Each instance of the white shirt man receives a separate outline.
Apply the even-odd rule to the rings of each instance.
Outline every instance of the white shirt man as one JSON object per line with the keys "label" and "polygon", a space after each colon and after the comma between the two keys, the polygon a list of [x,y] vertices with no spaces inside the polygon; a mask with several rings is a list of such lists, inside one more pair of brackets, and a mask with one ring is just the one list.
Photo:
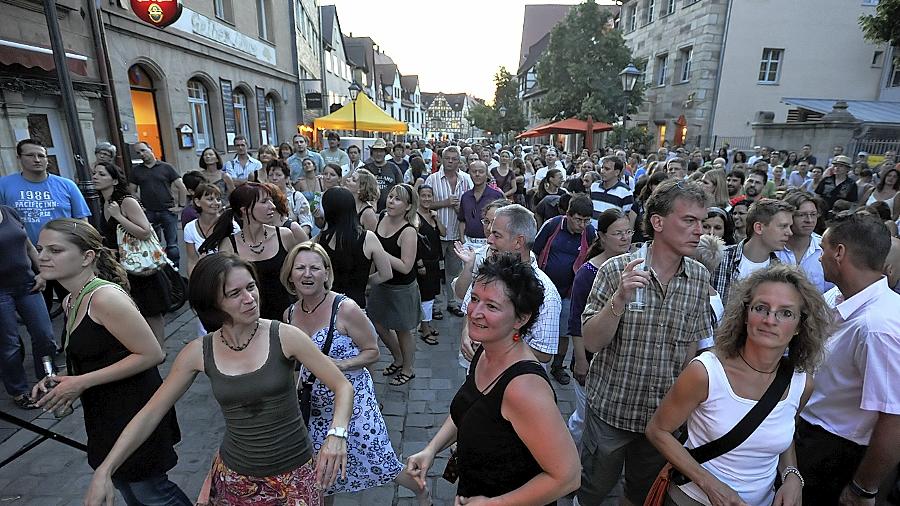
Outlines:
{"label": "white shirt man", "polygon": [[546,166],[539,169],[535,174],[535,185],[539,184],[546,176],[548,171],[555,168],[561,170],[564,181],[566,177],[566,171],[564,166],[558,159],[558,153],[555,148],[549,148],[545,156]]}
{"label": "white shirt man", "polygon": [[236,152],[235,157],[231,160],[226,161],[223,166],[224,171],[229,175],[236,184],[241,184],[245,183],[253,172],[262,168],[261,162],[248,154],[248,142],[244,136],[238,134],[233,141]]}

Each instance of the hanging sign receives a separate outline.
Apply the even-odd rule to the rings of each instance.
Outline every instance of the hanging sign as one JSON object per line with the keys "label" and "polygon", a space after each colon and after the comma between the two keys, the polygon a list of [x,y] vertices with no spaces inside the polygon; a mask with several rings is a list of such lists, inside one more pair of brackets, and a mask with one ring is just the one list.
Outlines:
{"label": "hanging sign", "polygon": [[182,11],[182,0],[131,0],[131,7],[135,14],[143,21],[158,28],[163,28],[170,25],[180,18]]}

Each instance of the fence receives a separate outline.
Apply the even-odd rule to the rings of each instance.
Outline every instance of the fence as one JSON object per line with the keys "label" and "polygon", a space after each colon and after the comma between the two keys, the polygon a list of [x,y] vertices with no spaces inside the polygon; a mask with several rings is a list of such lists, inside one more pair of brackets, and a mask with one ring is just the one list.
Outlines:
{"label": "fence", "polygon": [[869,154],[870,156],[875,155],[882,157],[886,151],[893,151],[896,153],[900,148],[900,140],[896,139],[880,139],[876,140],[872,139],[859,139],[851,141],[852,148],[849,153],[853,155],[863,151]]}
{"label": "fence", "polygon": [[740,136],[726,137],[714,136],[713,141],[713,152],[715,152],[727,143],[732,150],[740,150],[747,151],[752,150],[753,146],[752,144],[753,138],[752,136]]}

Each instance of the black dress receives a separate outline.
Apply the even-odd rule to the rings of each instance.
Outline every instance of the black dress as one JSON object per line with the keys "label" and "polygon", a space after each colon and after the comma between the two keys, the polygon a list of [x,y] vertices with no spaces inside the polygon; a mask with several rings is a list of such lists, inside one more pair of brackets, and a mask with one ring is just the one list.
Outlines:
{"label": "black dress", "polygon": [[440,293],[441,285],[444,275],[441,265],[443,258],[439,232],[436,226],[433,226],[419,213],[419,227],[420,243],[417,251],[425,267],[425,275],[416,274],[422,301],[431,301]]}
{"label": "black dress", "polygon": [[[484,349],[479,347],[473,359],[465,382],[452,401],[450,408],[451,417],[458,429],[456,454],[458,461],[459,476],[458,495],[466,497],[480,496],[497,497],[520,487],[543,471],[528,449],[516,433],[511,423],[502,417],[501,408],[505,388],[515,377],[526,374],[537,374],[550,383],[549,378],[541,365],[535,361],[520,361],[513,364],[494,381],[492,390],[483,395],[476,386],[474,372]],[[556,505],[556,501],[548,504]]]}
{"label": "black dress", "polygon": [[[283,245],[280,228],[276,226],[276,236],[278,244],[278,250],[274,256],[264,260],[252,261],[258,277],[258,288],[260,295],[260,317],[281,322],[284,312],[295,300],[281,283],[280,278],[280,272],[288,252]],[[238,251],[234,235],[229,236],[234,253]]]}
{"label": "black dress", "polygon": [[[166,275],[158,269],[152,273],[145,275],[136,275],[129,273],[127,275],[129,283],[130,294],[142,316],[151,317],[165,314],[171,306],[170,286]],[[100,231],[103,237],[104,246],[116,252],[116,257],[118,258],[118,246],[117,231],[118,221],[114,218],[107,218],[101,210],[100,217]]]}
{"label": "black dress", "polygon": [[332,271],[335,275],[331,290],[345,295],[353,300],[362,308],[366,308],[366,298],[365,293],[371,266],[372,260],[366,257],[364,251],[364,243],[367,231],[360,227],[358,235],[354,241],[350,251],[344,251],[336,244],[337,251],[329,245],[333,236],[328,230],[321,233],[317,241],[327,253],[332,264]]}
{"label": "black dress", "polygon": [[[156,366],[126,378],[89,388],[81,395],[87,439],[89,465],[95,469],[101,464],[126,426],[145,405],[163,382]],[[107,367],[132,353],[104,327],[95,322],[86,313],[82,320],[69,336],[66,356],[68,372],[73,375],[85,374]],[[166,472],[175,466],[177,459],[173,446],[180,441],[180,432],[173,407],[149,437],[122,465],[112,477],[130,482],[142,481]],[[90,295],[85,302],[90,307]]]}

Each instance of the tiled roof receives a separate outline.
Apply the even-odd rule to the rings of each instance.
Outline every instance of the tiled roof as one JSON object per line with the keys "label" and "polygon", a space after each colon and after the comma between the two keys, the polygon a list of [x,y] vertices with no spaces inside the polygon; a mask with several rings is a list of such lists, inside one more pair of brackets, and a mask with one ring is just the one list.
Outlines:
{"label": "tiled roof", "polygon": [[519,76],[523,75],[537,63],[540,57],[546,50],[549,45],[551,35],[549,31],[548,33],[532,46],[528,48],[528,50],[525,61],[522,63],[517,71],[517,75]]}
{"label": "tiled roof", "polygon": [[570,5],[546,4],[525,5],[523,22],[522,37],[520,45],[520,67],[525,60],[529,49],[548,33],[552,30],[553,27],[565,18],[572,6]]}
{"label": "tiled roof", "polygon": [[403,90],[411,93],[415,92],[416,87],[418,84],[418,75],[411,75],[407,76],[401,75],[401,85]]}
{"label": "tiled roof", "polygon": [[424,109],[428,109],[439,93],[424,92],[420,93],[421,100],[421,104]]}

